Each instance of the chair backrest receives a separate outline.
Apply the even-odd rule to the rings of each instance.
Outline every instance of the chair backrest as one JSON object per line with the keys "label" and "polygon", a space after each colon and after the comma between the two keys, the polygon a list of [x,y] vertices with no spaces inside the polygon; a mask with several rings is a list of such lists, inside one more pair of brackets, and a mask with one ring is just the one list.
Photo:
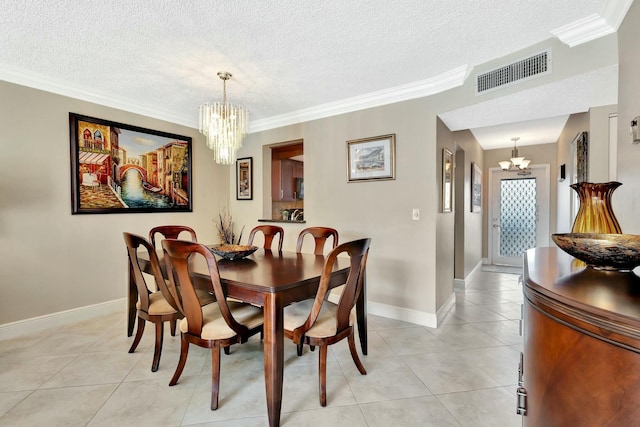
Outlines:
{"label": "chair backrest", "polygon": [[204,245],[193,242],[171,239],[164,239],[162,245],[171,288],[178,289],[178,310],[187,318],[188,328],[188,333],[195,336],[201,336],[203,323],[203,315],[201,306],[189,269],[189,258],[193,256],[203,256],[207,264],[210,278],[210,289],[215,295],[220,311],[228,326],[240,337],[247,337],[249,329],[235,320],[228,306],[225,294],[221,285],[217,262],[210,250]]}
{"label": "chair backrest", "polygon": [[183,232],[190,234],[191,241],[197,242],[196,232],[190,227],[181,225],[165,225],[163,226],[158,226],[151,229],[149,233],[149,240],[155,249],[157,247],[155,241],[155,235],[160,234],[166,239],[178,239],[179,235]]}
{"label": "chair backrest", "polygon": [[314,254],[321,255],[324,253],[324,247],[328,238],[333,237],[333,242],[332,249],[337,247],[338,243],[338,233],[336,229],[325,227],[310,227],[304,229],[299,233],[297,243],[296,252],[301,253],[303,242],[305,235],[310,235],[314,237],[315,245]]}
{"label": "chair backrest", "polygon": [[314,324],[319,314],[323,304],[328,295],[331,277],[337,257],[341,254],[345,253],[349,255],[350,259],[350,269],[338,304],[337,317],[337,333],[349,327],[349,317],[352,310],[355,305],[362,288],[363,279],[371,240],[370,238],[366,238],[348,242],[339,245],[329,253],[325,262],[318,289],[311,311],[305,323],[293,331],[294,337],[296,343]]}
{"label": "chair backrest", "polygon": [[283,240],[284,234],[284,228],[277,226],[265,225],[261,225],[253,228],[250,233],[248,239],[248,245],[252,245],[255,236],[258,231],[262,232],[264,235],[264,249],[271,249],[273,238],[279,234],[278,251],[282,251]]}
{"label": "chair backrest", "polygon": [[147,251],[151,265],[156,286],[170,305],[178,311],[178,306],[175,297],[175,293],[169,289],[166,282],[163,277],[159,260],[155,249],[144,237],[130,233],[124,232],[123,235],[127,249],[130,271],[137,287],[140,303],[140,308],[144,311],[148,311],[149,305],[149,292],[154,290],[147,285],[140,263],[138,256],[138,251],[141,246]]}

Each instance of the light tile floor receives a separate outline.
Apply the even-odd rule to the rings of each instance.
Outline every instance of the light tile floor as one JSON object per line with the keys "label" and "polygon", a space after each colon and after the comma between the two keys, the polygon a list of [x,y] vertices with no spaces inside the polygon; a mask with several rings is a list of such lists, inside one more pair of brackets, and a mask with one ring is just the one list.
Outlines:
{"label": "light tile floor", "polygon": [[[522,294],[517,275],[483,271],[478,273],[465,292],[456,292],[456,302],[440,327],[436,329],[369,315],[369,355],[361,358],[369,374],[361,376],[352,361],[345,341],[330,347],[327,371],[328,404],[326,408],[319,406],[317,384],[317,352],[310,352],[307,347],[302,357],[297,357],[294,346],[286,339],[284,385],[281,422],[283,426],[377,427],[400,426],[432,426],[521,427],[521,417],[515,414],[517,371],[522,342],[518,329]],[[210,352],[192,345],[184,373],[177,386],[167,387],[179,356],[179,337],[171,337],[167,330],[159,371],[151,373],[153,329],[149,326],[135,354],[127,354],[132,339],[126,337],[124,315],[112,315],[51,330],[41,334],[0,341],[0,426],[187,426],[248,427],[267,426],[263,368],[262,345],[257,338],[244,345],[233,345],[231,356],[222,354],[220,404],[218,411],[210,411]]]}

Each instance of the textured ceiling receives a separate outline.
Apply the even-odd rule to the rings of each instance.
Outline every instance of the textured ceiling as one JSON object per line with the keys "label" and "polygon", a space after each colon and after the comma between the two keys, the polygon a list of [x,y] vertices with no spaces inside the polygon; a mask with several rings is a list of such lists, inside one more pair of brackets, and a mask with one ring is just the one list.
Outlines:
{"label": "textured ceiling", "polygon": [[[215,74],[223,69],[234,74],[227,86],[229,100],[250,109],[253,131],[285,116],[289,121],[337,105],[345,105],[375,94],[391,93],[399,88],[449,75],[454,70],[465,70],[552,37],[557,30],[575,22],[594,22],[616,28],[619,22],[610,22],[612,5],[627,9],[632,0],[438,1],[434,0],[327,0],[316,2],[295,0],[175,1],[145,0],[127,1],[99,0],[0,0],[0,79],[37,87],[196,127],[197,107],[203,101],[221,99],[222,83]],[[479,113],[473,115],[475,128],[488,126]],[[452,112],[449,119],[464,122]]]}

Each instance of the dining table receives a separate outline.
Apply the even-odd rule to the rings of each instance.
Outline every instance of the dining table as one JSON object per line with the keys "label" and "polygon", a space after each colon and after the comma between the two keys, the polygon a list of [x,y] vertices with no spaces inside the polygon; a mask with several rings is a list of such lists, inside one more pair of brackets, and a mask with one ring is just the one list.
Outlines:
{"label": "dining table", "polygon": [[[264,321],[264,372],[269,425],[273,427],[279,427],[282,401],[284,358],[284,339],[283,308],[292,303],[314,297],[318,287],[326,256],[304,253],[259,249],[244,259],[228,260],[217,257],[219,274],[227,297],[236,299],[263,307]],[[367,354],[366,278],[363,278],[363,286],[356,304],[357,325],[363,355]],[[192,257],[190,268],[195,285],[210,289],[210,277],[203,257]],[[338,257],[330,281],[330,289],[344,284],[349,273],[350,261],[347,257]],[[129,270],[128,309],[128,336],[132,336],[136,315],[137,289]],[[139,252],[139,258],[143,271],[151,273],[151,266],[147,252]],[[164,274],[167,278],[162,252],[157,251]]]}

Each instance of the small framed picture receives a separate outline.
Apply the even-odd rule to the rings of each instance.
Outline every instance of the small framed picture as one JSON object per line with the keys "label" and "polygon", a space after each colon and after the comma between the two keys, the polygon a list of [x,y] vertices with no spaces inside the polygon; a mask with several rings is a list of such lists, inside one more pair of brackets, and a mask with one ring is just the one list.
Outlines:
{"label": "small framed picture", "polygon": [[482,170],[476,163],[472,163],[471,180],[471,212],[477,213],[481,212],[482,208]]}
{"label": "small framed picture", "polygon": [[252,200],[252,193],[253,195],[252,186],[252,157],[242,158],[236,160],[236,200]]}
{"label": "small framed picture", "polygon": [[395,179],[395,134],[374,137],[347,141],[348,182],[354,182],[376,180],[390,180]]}

